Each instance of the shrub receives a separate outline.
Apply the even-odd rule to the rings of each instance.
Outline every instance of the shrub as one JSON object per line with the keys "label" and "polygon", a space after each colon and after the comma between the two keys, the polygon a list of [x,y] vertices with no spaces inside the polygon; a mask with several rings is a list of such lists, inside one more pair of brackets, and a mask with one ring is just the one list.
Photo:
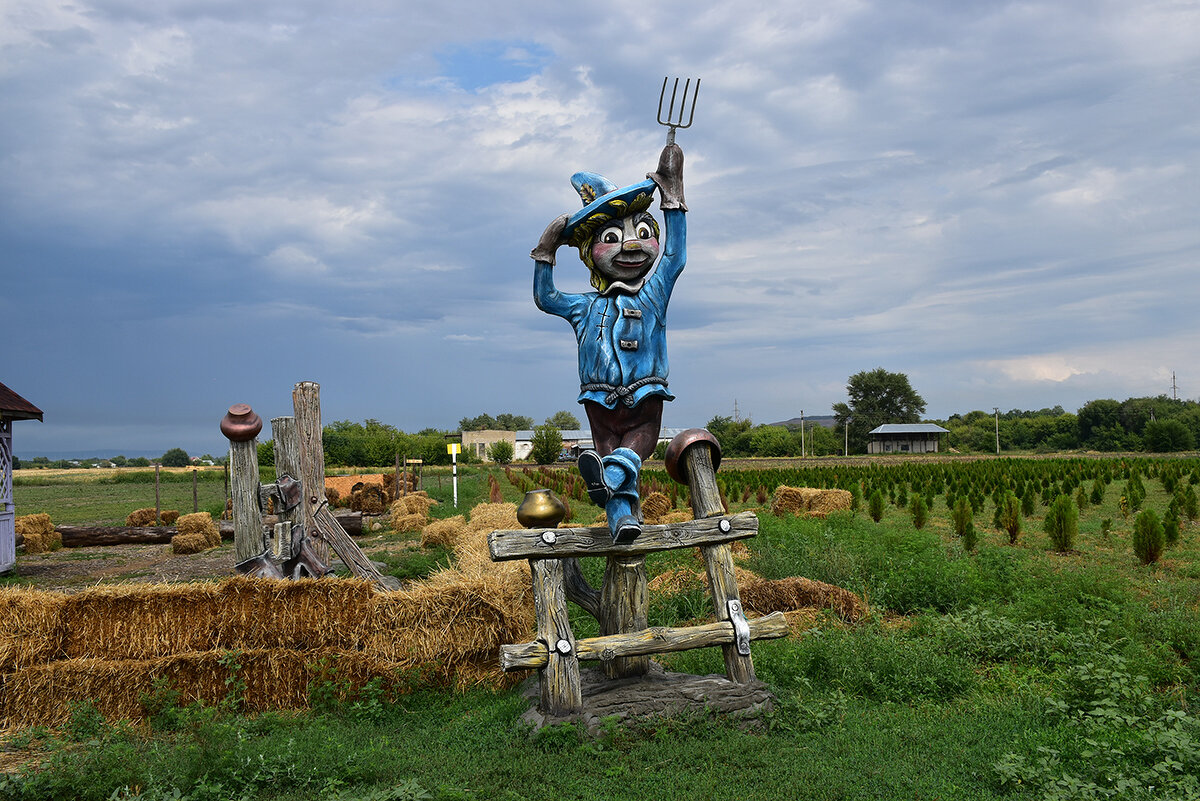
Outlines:
{"label": "shrub", "polygon": [[1165,544],[1165,533],[1162,525],[1153,510],[1146,509],[1139,513],[1136,519],[1132,536],[1132,545],[1135,553],[1143,564],[1147,565],[1157,561],[1160,557]]}
{"label": "shrub", "polygon": [[535,427],[531,442],[532,446],[530,457],[536,464],[555,464],[562,449],[562,439],[560,430],[549,424]]}
{"label": "shrub", "polygon": [[870,496],[868,504],[868,512],[873,521],[877,523],[881,520],[883,513],[885,501],[881,490],[877,489]]}
{"label": "shrub", "polygon": [[928,516],[928,508],[925,500],[923,496],[919,494],[914,494],[911,499],[910,506],[914,527],[921,530],[926,524]]}
{"label": "shrub", "polygon": [[1055,550],[1062,553],[1069,551],[1073,546],[1078,532],[1078,511],[1068,495],[1059,495],[1052,503],[1047,513],[1044,523],[1044,530],[1049,536]]}
{"label": "shrub", "polygon": [[967,499],[963,497],[958,497],[955,502],[951,511],[951,519],[955,535],[962,539],[964,549],[968,551],[974,550],[977,538],[974,528],[972,507]]}
{"label": "shrub", "polygon": [[1014,493],[1007,491],[1001,501],[998,510],[999,527],[1007,532],[1010,544],[1016,544],[1021,531],[1021,503]]}
{"label": "shrub", "polygon": [[515,450],[513,444],[506,440],[498,440],[487,447],[486,455],[490,461],[500,464],[508,464],[513,461]]}

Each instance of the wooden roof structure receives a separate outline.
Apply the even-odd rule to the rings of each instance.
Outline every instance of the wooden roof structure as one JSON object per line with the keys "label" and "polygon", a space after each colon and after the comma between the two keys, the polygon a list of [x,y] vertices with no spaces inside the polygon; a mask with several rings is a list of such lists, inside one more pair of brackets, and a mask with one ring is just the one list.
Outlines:
{"label": "wooden roof structure", "polygon": [[0,383],[0,417],[12,420],[25,419],[35,419],[39,421],[43,420],[43,411],[2,383]]}

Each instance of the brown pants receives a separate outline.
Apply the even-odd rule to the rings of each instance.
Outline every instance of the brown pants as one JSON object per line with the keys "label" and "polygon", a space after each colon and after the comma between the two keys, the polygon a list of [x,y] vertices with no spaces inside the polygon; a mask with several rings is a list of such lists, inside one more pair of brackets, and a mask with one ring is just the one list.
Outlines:
{"label": "brown pants", "polygon": [[611,410],[598,403],[585,400],[584,405],[591,428],[594,448],[601,457],[610,454],[618,447],[625,447],[635,451],[644,461],[652,455],[658,442],[664,399],[660,396],[649,396],[632,409],[621,403]]}

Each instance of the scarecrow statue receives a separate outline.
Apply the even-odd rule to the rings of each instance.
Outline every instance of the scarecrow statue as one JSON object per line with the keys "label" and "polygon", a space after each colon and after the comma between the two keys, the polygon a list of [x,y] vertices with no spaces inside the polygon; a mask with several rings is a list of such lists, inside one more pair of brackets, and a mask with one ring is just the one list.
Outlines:
{"label": "scarecrow statue", "polygon": [[[579,402],[583,404],[591,427],[595,450],[582,453],[577,464],[593,502],[604,508],[614,543],[629,543],[641,533],[639,478],[642,461],[652,454],[658,442],[664,401],[669,401],[665,319],[670,295],[686,261],[686,210],[682,183],[683,153],[670,136],[655,171],[643,181],[620,188],[601,175],[579,171],[570,178],[584,205],[581,211],[552,220],[534,250],[534,302],[544,312],[562,317],[572,325],[578,342]],[[576,247],[591,276],[592,292],[573,294],[556,290],[553,275],[556,249],[564,243]],[[658,222],[648,210],[657,186],[666,229],[664,238]]]}

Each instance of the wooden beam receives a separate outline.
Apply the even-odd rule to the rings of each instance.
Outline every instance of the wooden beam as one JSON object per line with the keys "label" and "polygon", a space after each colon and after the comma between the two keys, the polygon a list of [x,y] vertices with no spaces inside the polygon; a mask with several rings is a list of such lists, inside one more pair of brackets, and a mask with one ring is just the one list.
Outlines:
{"label": "wooden beam", "polygon": [[[579,659],[608,661],[623,658],[687,650],[733,643],[735,635],[732,623],[726,621],[681,628],[654,627],[635,632],[587,638],[576,641],[575,649]],[[500,651],[502,670],[542,669],[548,662],[548,650],[544,642],[539,640],[527,643],[502,645]],[[774,639],[787,636],[791,631],[783,612],[774,612],[765,616],[748,620],[751,640]]]}
{"label": "wooden beam", "polygon": [[641,534],[631,543],[620,545],[612,543],[609,527],[505,530],[494,531],[487,538],[492,561],[597,556],[637,556],[658,551],[730,542],[755,536],[758,530],[758,517],[750,511],[731,515],[662,525],[644,525]]}

